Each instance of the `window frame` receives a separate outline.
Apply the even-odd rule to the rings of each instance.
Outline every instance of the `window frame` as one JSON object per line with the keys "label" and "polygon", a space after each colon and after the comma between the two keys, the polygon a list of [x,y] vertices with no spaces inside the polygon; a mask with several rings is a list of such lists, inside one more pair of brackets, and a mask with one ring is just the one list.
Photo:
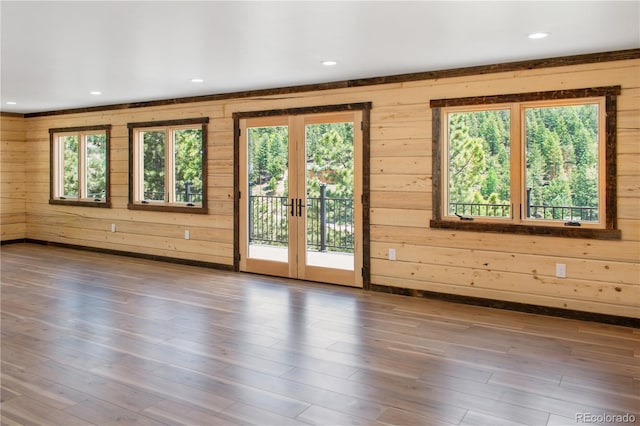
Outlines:
{"label": "window frame", "polygon": [[[186,119],[147,122],[128,123],[129,135],[129,196],[128,209],[153,211],[204,214],[208,214],[207,199],[207,163],[208,159],[207,150],[207,138],[209,118],[205,117]],[[166,182],[173,182],[173,177],[175,173],[175,162],[172,154],[175,146],[174,133],[177,130],[194,129],[200,127],[202,134],[202,203],[191,205],[175,202],[175,188],[167,187]],[[165,131],[165,190],[169,196],[163,201],[149,201],[143,202],[140,196],[143,192],[144,181],[139,176],[144,173],[141,152],[140,134],[148,131]]]}
{"label": "window frame", "polygon": [[[102,125],[56,128],[49,129],[50,143],[50,191],[49,204],[104,208],[111,208],[110,175],[110,142],[111,124]],[[86,146],[86,136],[105,133],[105,196],[98,201],[87,197],[84,193],[87,189],[85,184],[87,173]],[[64,148],[60,146],[59,138],[66,136],[78,136],[78,198],[68,198],[60,193],[61,185],[64,180],[63,152]]]}
{"label": "window frame", "polygon": [[[594,88],[476,97],[441,99],[431,100],[430,105],[432,112],[432,155],[433,179],[431,228],[530,235],[542,235],[578,238],[609,239],[621,239],[621,232],[617,229],[616,124],[617,95],[622,91],[620,85]],[[538,108],[566,104],[592,103],[597,99],[602,110],[598,113],[599,126],[602,130],[599,134],[599,210],[602,220],[597,224],[583,222],[580,226],[569,226],[559,221],[555,222],[525,218],[524,207],[522,201],[526,172],[524,115],[527,108]],[[453,219],[445,213],[448,180],[443,160],[448,157],[448,127],[446,122],[447,112],[454,111],[472,111],[498,109],[505,105],[511,108],[510,147],[511,172],[516,172],[516,176],[511,175],[511,218],[499,218],[475,217],[473,221],[467,220]]]}

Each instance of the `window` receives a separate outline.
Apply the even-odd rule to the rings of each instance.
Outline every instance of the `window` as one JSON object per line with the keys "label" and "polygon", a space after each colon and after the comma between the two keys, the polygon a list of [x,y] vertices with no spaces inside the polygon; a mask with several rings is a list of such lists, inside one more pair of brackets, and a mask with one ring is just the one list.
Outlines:
{"label": "window", "polygon": [[616,226],[615,121],[615,97],[620,91],[619,86],[556,92],[546,92],[478,98],[432,100],[434,148],[433,228],[442,228],[610,239],[621,238]]}
{"label": "window", "polygon": [[50,129],[51,161],[50,204],[60,204],[99,207],[110,207],[109,180],[109,155],[110,125]]}
{"label": "window", "polygon": [[129,209],[136,209],[164,211],[179,211],[195,213],[206,213],[207,165],[206,144],[208,118],[193,119],[129,124],[130,156],[130,184]]}

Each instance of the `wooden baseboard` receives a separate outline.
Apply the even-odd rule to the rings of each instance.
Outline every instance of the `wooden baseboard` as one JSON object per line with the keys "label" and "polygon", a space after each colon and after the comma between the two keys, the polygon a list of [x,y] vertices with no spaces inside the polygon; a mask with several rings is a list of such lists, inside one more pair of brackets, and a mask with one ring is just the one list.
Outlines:
{"label": "wooden baseboard", "polygon": [[[494,308],[543,315],[623,326],[636,328],[640,328],[640,318],[620,316],[536,305],[514,302],[459,295],[375,284],[370,283],[365,290],[414,297],[419,297],[456,303]],[[100,248],[39,240],[25,238],[20,239],[1,241],[2,245],[21,243],[27,243],[54,246],[95,252],[116,255],[188,265],[229,271],[233,271],[233,265],[228,265],[184,259]]]}
{"label": "wooden baseboard", "polygon": [[21,243],[23,243],[27,242],[27,240],[26,238],[22,238],[20,239],[4,240],[0,241],[0,245],[4,246],[5,245]]}
{"label": "wooden baseboard", "polygon": [[493,308],[551,316],[617,325],[636,328],[640,328],[640,318],[636,318],[558,308],[514,302],[451,294],[382,285],[371,283],[367,289],[373,291],[408,296],[426,298],[464,304],[480,306]]}
{"label": "wooden baseboard", "polygon": [[177,258],[171,257],[140,253],[101,248],[86,246],[30,239],[23,239],[25,240],[15,242],[22,242],[74,249],[94,252],[115,255],[152,260],[161,261],[169,263],[179,264],[202,267],[221,270],[232,271],[234,266],[216,263]]}

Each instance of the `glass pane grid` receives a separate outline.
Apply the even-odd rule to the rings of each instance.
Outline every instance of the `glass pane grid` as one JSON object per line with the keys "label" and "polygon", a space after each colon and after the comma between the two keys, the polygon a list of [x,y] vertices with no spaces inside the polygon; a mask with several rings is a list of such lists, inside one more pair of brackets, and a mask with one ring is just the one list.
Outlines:
{"label": "glass pane grid", "polygon": [[599,187],[598,104],[593,104],[533,108],[525,108],[526,134],[526,204],[527,208],[526,215],[527,219],[540,220],[583,222],[599,222]]}
{"label": "glass pane grid", "polygon": [[151,201],[165,201],[165,147],[166,139],[164,131],[150,131],[142,133],[143,177],[143,199]]}
{"label": "glass pane grid", "polygon": [[266,126],[247,129],[248,139],[248,166],[247,170],[249,191],[248,208],[248,237],[250,246],[262,246],[262,248],[251,249],[250,256],[268,259],[286,261],[288,255],[280,249],[275,251],[268,248],[286,248],[289,242],[288,225],[290,210],[288,195],[288,180],[289,176],[288,163],[289,148],[288,143],[288,126]]}
{"label": "glass pane grid", "polygon": [[457,216],[511,218],[511,203],[510,188],[511,184],[510,161],[510,110],[498,110],[476,111],[449,113],[448,118],[448,198],[449,214]]}
{"label": "glass pane grid", "polygon": [[79,156],[79,139],[77,135],[67,136],[62,137],[63,151],[63,171],[62,175],[63,181],[63,197],[68,198],[79,198]]}
{"label": "glass pane grid", "polygon": [[106,158],[106,134],[94,134],[86,136],[86,158],[85,162],[86,172],[85,192],[87,198],[94,199],[104,199],[106,196],[106,175],[107,171]]}
{"label": "glass pane grid", "polygon": [[174,194],[175,202],[179,203],[196,204],[201,204],[203,192],[202,189],[202,129],[182,129],[174,131]]}

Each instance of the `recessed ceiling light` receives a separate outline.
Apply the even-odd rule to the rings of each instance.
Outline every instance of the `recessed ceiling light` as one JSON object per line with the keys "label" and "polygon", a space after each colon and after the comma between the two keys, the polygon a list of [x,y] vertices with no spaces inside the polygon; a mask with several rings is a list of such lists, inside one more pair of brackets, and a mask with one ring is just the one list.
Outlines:
{"label": "recessed ceiling light", "polygon": [[528,35],[528,38],[533,39],[541,39],[545,38],[550,34],[543,32],[535,32],[537,33],[532,33]]}
{"label": "recessed ceiling light", "polygon": [[6,104],[9,105],[15,105],[18,104],[14,101],[7,101]]}
{"label": "recessed ceiling light", "polygon": [[193,83],[203,83],[204,81],[203,79],[199,78],[192,78],[191,81]]}
{"label": "recessed ceiling light", "polygon": [[337,62],[332,60],[322,61],[322,65],[327,66],[333,66],[337,65]]}
{"label": "recessed ceiling light", "polygon": [[96,95],[100,95],[103,93],[99,91],[91,91],[90,94],[93,95],[98,96]]}

